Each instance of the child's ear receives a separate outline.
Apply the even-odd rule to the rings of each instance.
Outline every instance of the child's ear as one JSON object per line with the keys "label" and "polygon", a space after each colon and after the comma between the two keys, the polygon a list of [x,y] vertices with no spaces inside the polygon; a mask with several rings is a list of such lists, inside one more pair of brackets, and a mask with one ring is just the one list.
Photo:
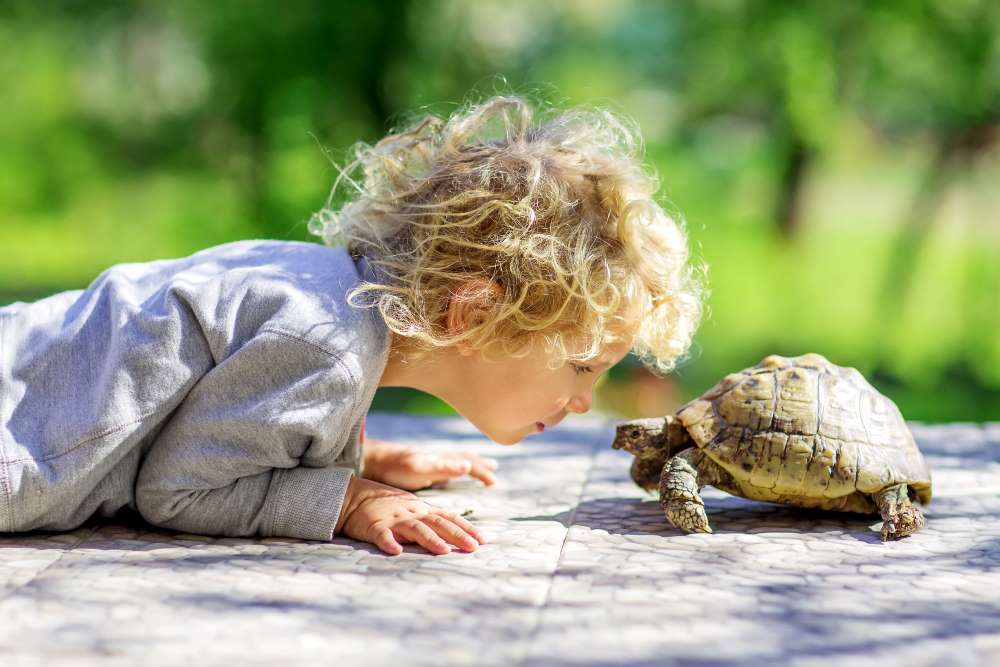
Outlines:
{"label": "child's ear", "polygon": [[[447,317],[447,325],[449,334],[454,334],[480,324],[485,317],[484,312],[492,309],[494,303],[502,299],[504,292],[502,286],[496,282],[481,278],[474,278],[460,285],[454,293],[449,303]],[[465,341],[456,343],[456,347],[459,353],[464,356],[470,356],[474,352]]]}
{"label": "child's ear", "polygon": [[453,294],[449,302],[447,317],[447,326],[449,334],[453,334],[475,326],[482,322],[485,317],[483,312],[492,310],[493,305],[502,298],[504,292],[502,286],[496,282],[483,278],[475,278],[460,285]]}

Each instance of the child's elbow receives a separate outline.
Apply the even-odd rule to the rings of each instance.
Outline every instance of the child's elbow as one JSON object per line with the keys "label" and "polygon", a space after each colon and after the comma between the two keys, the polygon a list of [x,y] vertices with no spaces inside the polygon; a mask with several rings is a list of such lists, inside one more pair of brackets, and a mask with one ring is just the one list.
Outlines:
{"label": "child's elbow", "polygon": [[144,520],[153,525],[166,528],[183,529],[178,522],[185,506],[190,502],[193,491],[187,493],[137,486],[135,493],[135,500],[137,511]]}

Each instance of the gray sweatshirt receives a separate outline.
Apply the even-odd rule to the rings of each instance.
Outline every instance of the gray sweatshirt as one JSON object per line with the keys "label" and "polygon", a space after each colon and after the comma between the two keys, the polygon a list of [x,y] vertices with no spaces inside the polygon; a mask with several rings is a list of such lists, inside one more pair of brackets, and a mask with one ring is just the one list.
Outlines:
{"label": "gray sweatshirt", "polygon": [[17,302],[0,309],[0,532],[74,529],[89,519],[135,513],[156,526],[193,533],[234,536],[276,536],[331,540],[351,475],[362,473],[362,426],[389,355],[389,331],[377,310],[347,305],[345,292],[361,279],[379,278],[365,257],[354,258],[343,248],[298,241],[248,240],[219,245],[183,258],[119,264],[102,272],[86,289],[63,292],[31,303]]}

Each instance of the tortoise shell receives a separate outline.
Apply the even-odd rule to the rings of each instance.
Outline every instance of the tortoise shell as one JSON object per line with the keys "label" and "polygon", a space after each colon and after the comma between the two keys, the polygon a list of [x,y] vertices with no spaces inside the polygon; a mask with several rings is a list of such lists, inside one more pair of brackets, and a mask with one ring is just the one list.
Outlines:
{"label": "tortoise shell", "polygon": [[697,447],[732,476],[731,493],[754,499],[830,509],[869,512],[877,511],[870,495],[886,487],[906,482],[912,495],[925,504],[931,499],[931,473],[896,405],[872,387],[856,369],[836,366],[817,353],[797,357],[767,356],[757,365],[727,376],[700,397],[682,406],[676,414]]}

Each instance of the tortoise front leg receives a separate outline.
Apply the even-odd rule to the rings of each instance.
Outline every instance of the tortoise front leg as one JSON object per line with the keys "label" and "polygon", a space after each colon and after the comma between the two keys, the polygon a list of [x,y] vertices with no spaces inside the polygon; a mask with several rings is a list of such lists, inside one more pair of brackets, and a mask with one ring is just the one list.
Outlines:
{"label": "tortoise front leg", "polygon": [[874,494],[874,498],[883,519],[883,525],[881,531],[881,538],[883,542],[902,538],[910,535],[923,527],[925,520],[921,511],[911,503],[908,494],[908,486],[904,483],[886,488]]}
{"label": "tortoise front leg", "polygon": [[695,532],[712,533],[704,507],[704,503],[699,494],[698,471],[697,465],[703,456],[694,446],[682,451],[667,460],[662,469],[659,486],[660,492],[660,502],[668,520],[676,527],[688,533]]}

